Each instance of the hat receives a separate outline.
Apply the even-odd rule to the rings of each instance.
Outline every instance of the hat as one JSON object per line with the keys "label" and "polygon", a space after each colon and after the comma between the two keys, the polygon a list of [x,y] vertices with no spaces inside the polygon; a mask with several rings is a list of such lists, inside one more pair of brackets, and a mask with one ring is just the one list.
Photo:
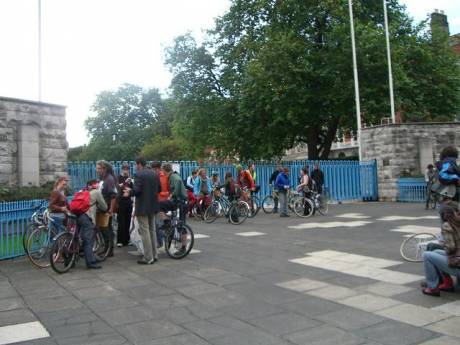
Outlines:
{"label": "hat", "polygon": [[218,172],[216,171],[212,171],[212,176],[217,176],[218,174]]}
{"label": "hat", "polygon": [[240,164],[236,166],[236,170],[239,171],[243,169],[242,164],[241,166]]}

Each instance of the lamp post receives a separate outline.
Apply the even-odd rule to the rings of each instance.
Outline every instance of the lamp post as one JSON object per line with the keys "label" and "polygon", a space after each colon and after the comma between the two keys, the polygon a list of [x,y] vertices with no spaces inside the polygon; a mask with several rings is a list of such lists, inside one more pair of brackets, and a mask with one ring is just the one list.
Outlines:
{"label": "lamp post", "polygon": [[387,4],[387,0],[383,0],[384,14],[385,31],[386,39],[387,54],[388,68],[389,89],[390,95],[390,99],[391,113],[392,123],[395,123],[395,108],[394,103],[393,80],[392,72],[391,55],[389,35],[389,27],[388,23]]}
{"label": "lamp post", "polygon": [[355,39],[354,25],[353,10],[352,0],[348,0],[349,8],[350,21],[351,35],[352,48],[353,66],[354,79],[355,95],[356,113],[357,121],[357,136],[359,155],[359,159],[361,162],[362,158],[361,135],[361,118],[360,103],[359,88],[359,84],[357,66],[356,52]]}

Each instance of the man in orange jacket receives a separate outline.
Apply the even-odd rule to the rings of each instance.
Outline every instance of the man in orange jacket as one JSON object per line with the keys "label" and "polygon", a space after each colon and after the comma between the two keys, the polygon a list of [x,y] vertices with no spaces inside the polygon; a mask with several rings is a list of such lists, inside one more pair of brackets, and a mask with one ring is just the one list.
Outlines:
{"label": "man in orange jacket", "polygon": [[[161,168],[161,163],[158,161],[153,161],[151,165],[152,169],[158,174],[160,182],[160,191],[158,194],[158,202],[164,201],[169,199],[170,193],[168,176]],[[157,242],[158,248],[163,247],[163,235],[160,231],[160,227],[164,224],[163,223],[162,217],[156,217],[157,224],[156,228],[157,238],[158,244]]]}

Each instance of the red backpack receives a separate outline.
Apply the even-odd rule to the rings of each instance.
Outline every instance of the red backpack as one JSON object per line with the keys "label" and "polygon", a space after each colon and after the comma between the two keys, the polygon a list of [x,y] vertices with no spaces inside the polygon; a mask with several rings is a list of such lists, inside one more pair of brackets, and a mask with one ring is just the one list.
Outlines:
{"label": "red backpack", "polygon": [[86,213],[90,208],[90,193],[89,191],[85,189],[75,193],[73,198],[69,205],[69,211],[76,215],[80,215]]}

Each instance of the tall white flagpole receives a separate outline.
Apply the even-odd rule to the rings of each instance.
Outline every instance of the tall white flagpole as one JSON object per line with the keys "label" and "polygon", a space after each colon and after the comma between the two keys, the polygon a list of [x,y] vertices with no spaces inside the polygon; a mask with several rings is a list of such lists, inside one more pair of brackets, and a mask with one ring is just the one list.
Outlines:
{"label": "tall white flagpole", "polygon": [[388,15],[387,12],[387,1],[383,0],[384,14],[385,31],[386,37],[387,57],[388,65],[388,71],[389,87],[390,97],[391,113],[392,123],[395,123],[396,120],[395,117],[394,94],[393,89],[393,79],[392,72],[391,55],[389,35]]}
{"label": "tall white flagpole", "polygon": [[359,160],[362,160],[361,134],[361,115],[360,106],[359,85],[356,54],[355,37],[354,26],[353,9],[352,0],[348,0],[349,8],[350,19],[351,35],[352,46],[353,66],[354,77],[355,97],[356,110],[357,124],[357,135],[359,154]]}
{"label": "tall white flagpole", "polygon": [[38,0],[38,99],[41,103],[42,99],[42,47],[41,20],[41,0]]}

